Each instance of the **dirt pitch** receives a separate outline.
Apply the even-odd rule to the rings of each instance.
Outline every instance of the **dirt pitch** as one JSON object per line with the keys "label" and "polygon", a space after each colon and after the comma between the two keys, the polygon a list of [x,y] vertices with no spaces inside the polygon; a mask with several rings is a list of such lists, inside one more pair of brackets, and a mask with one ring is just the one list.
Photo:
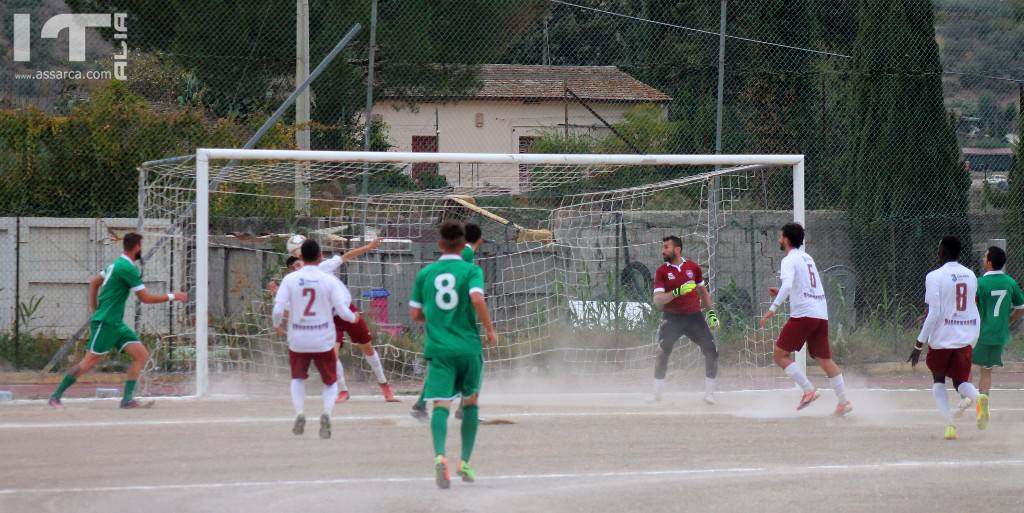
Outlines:
{"label": "dirt pitch", "polygon": [[[850,394],[856,410],[849,419],[831,419],[834,396],[826,390],[819,401],[803,412],[793,411],[798,394],[792,390],[720,393],[718,406],[705,406],[697,394],[670,393],[662,403],[648,404],[643,394],[492,394],[485,397],[481,413],[486,420],[510,422],[481,426],[474,462],[480,478],[476,484],[454,482],[451,490],[439,491],[433,483],[429,428],[407,416],[411,400],[388,405],[374,397],[358,397],[336,409],[333,440],[319,440],[313,423],[302,438],[291,435],[291,408],[286,395],[271,399],[223,398],[162,400],[151,410],[120,411],[113,400],[69,400],[64,411],[51,411],[38,401],[0,403],[0,511],[6,512],[289,512],[588,512],[896,512],[1021,511],[1024,486],[1024,390],[997,390],[993,395],[993,420],[988,430],[978,431],[972,417],[959,420],[961,440],[945,441],[929,389],[855,390]],[[457,457],[459,428],[454,418],[449,430],[449,458]],[[306,406],[311,419],[319,414],[319,399],[311,395]]]}

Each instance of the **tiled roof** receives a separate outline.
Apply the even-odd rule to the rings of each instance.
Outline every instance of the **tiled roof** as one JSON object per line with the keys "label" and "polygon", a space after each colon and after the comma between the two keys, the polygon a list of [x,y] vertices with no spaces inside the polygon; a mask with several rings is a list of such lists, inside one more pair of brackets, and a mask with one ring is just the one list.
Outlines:
{"label": "tiled roof", "polygon": [[[673,98],[638,80],[614,66],[558,66],[487,64],[479,66],[477,77],[481,88],[458,97],[464,99],[562,100],[565,95],[564,88],[566,86],[583,100],[599,102],[668,103]],[[428,96],[414,93],[410,96],[421,97]],[[384,97],[396,97],[385,93]]]}

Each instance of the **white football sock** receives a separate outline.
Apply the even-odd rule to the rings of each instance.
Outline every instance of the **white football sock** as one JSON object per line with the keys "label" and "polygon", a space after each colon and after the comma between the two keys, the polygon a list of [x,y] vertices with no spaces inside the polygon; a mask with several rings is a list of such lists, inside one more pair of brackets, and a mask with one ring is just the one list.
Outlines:
{"label": "white football sock", "polygon": [[348,391],[348,390],[344,375],[344,370],[343,365],[339,359],[336,366],[337,382],[340,391]]}
{"label": "white football sock", "polygon": [[847,401],[845,390],[845,386],[843,376],[841,373],[829,379],[831,385],[839,402],[842,403]]}
{"label": "white football sock", "polygon": [[937,404],[940,413],[947,425],[952,425],[952,420],[951,411],[949,403],[947,391],[944,383],[933,383],[933,394]]}
{"label": "white football sock", "polygon": [[324,386],[322,393],[323,405],[323,412],[329,415],[331,415],[339,393],[339,387],[337,382],[336,382],[329,386]]}
{"label": "white football sock", "polygon": [[710,378],[706,377],[704,382],[705,386],[705,394],[710,395],[715,392],[716,384],[716,378]]}
{"label": "white football sock", "polygon": [[797,362],[792,362],[783,371],[790,377],[806,392],[808,392],[814,388],[813,386],[804,373]]}
{"label": "white football sock", "polygon": [[305,382],[301,379],[292,379],[290,386],[292,400],[296,415],[302,415],[304,410],[305,388]]}
{"label": "white football sock", "polygon": [[957,389],[960,394],[965,397],[969,398],[974,401],[978,400],[979,392],[975,386],[970,382],[963,382]]}
{"label": "white football sock", "polygon": [[366,356],[365,358],[372,370],[377,380],[378,384],[383,384],[388,382],[385,376],[383,367],[378,354],[375,350],[372,356]]}
{"label": "white football sock", "polygon": [[664,388],[665,380],[663,379],[656,379],[655,378],[653,387],[654,393],[660,394],[663,390]]}

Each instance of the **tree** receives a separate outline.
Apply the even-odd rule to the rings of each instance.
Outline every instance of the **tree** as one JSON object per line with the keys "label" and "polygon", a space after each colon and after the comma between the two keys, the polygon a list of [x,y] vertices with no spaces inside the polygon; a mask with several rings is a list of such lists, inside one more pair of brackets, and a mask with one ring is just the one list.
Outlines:
{"label": "tree", "polygon": [[[1011,271],[1019,277],[1024,269],[1024,142],[1018,141],[1015,153],[1015,164],[1009,174],[1009,187],[1005,217],[1005,232],[1007,236],[1007,252]],[[1024,134],[1024,116],[1019,116],[1018,121],[1018,134]]]}
{"label": "tree", "polygon": [[[204,103],[218,116],[268,114],[294,89],[295,49],[295,1],[265,0],[206,2],[200,7],[191,0],[67,0],[70,7],[78,12],[128,12],[132,48],[171,55],[202,84]],[[375,95],[397,97],[441,95],[456,95],[476,87],[475,65],[494,62],[541,12],[542,3],[521,4],[486,0],[403,0],[379,3]],[[364,121],[359,118],[365,103],[365,84],[370,18],[370,0],[352,1],[314,1],[310,8],[310,69],[322,60],[356,21],[365,28],[310,88],[313,92],[312,121],[337,128],[337,134],[324,133],[313,142],[332,149],[343,145],[349,132]]]}
{"label": "tree", "polygon": [[848,161],[850,172],[844,192],[848,210],[853,257],[859,281],[857,298],[863,308],[880,304],[884,294],[920,305],[926,271],[935,266],[938,242],[944,234],[960,235],[964,245],[963,262],[970,262],[972,248],[968,218],[969,175],[959,159],[959,150],[951,120],[944,110],[939,56],[935,37],[931,2],[927,0],[860,0],[857,38],[854,47],[854,77],[852,81],[852,139]]}

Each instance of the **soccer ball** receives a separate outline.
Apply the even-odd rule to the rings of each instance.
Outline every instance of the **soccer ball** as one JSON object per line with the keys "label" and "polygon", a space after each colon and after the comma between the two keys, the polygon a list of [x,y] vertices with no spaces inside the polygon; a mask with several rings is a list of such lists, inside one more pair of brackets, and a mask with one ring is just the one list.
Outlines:
{"label": "soccer ball", "polygon": [[296,234],[289,238],[286,244],[286,249],[288,253],[296,257],[300,257],[300,250],[302,245],[306,239],[302,234]]}

